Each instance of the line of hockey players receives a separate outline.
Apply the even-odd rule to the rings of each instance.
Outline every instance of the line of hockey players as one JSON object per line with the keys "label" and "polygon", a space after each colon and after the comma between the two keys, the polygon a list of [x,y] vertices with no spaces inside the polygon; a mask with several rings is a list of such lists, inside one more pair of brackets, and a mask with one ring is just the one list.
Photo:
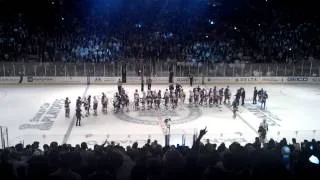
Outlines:
{"label": "line of hockey players", "polygon": [[[78,99],[76,101],[76,115],[75,113],[76,119],[76,126],[80,126],[81,122],[81,120],[84,116],[82,114],[82,106],[84,107],[85,111],[85,115],[86,117],[90,115],[91,101],[91,97],[90,95],[86,98],[85,96],[84,98],[78,97]],[[102,106],[102,111],[105,113],[107,113],[107,108],[108,100],[105,94],[103,92],[102,94],[101,102]],[[71,102],[68,97],[65,100],[64,105],[65,103],[65,116],[69,118],[70,116],[70,106]],[[97,116],[98,100],[96,96],[95,95],[93,98],[93,115]]]}
{"label": "line of hockey players", "polygon": [[[139,111],[141,103],[141,110],[156,108],[154,109],[159,109],[162,103],[166,109],[170,107],[174,109],[181,105],[185,104],[186,96],[185,92],[180,84],[176,84],[175,89],[173,84],[171,84],[168,89],[164,90],[163,96],[161,90],[157,91],[153,90],[149,90],[146,92],[142,92],[141,98],[138,90],[135,91],[134,96],[134,109]],[[222,102],[230,104],[230,100],[231,92],[229,88],[230,87],[218,89],[216,87],[208,89],[202,88],[198,87],[193,89],[189,91],[189,98],[188,96],[189,105],[194,105],[196,106],[200,105],[202,106],[207,105],[211,105],[216,104],[217,106],[222,104]]]}
{"label": "line of hockey players", "polygon": [[[180,84],[176,84],[175,88],[173,84],[170,84],[169,88],[162,93],[161,90],[151,90],[151,87],[147,92],[143,91],[141,97],[137,89],[134,93],[133,108],[135,110],[141,110],[160,109],[162,104],[166,109],[170,108],[174,109],[178,107],[178,105],[184,105],[186,98],[186,94]],[[208,106],[226,104],[230,104],[231,94],[229,87],[217,89],[219,88],[215,87],[210,89],[202,88],[198,87],[189,91],[189,95],[188,99],[189,105],[202,106]],[[124,110],[129,111],[130,105],[129,97],[128,95],[122,86],[118,87],[118,91],[113,98],[113,107],[115,112],[119,112],[119,110]],[[91,97],[90,94],[87,98],[83,98],[79,97],[76,101],[76,117],[81,120],[81,107],[83,106],[85,110],[85,116],[88,116],[90,114],[91,102]],[[241,105],[244,105],[245,95],[246,97],[244,88],[239,88],[236,93],[231,105],[233,111],[234,119],[238,110],[238,108],[241,99]],[[255,86],[254,91],[253,100],[253,104],[257,104],[257,96],[260,103],[261,103],[261,108],[265,108],[266,101],[268,96],[267,92],[262,89],[258,91]],[[109,101],[106,95],[102,92],[101,99],[102,112],[106,114]],[[65,113],[66,117],[70,117],[70,105],[71,101],[66,97],[65,104]],[[98,103],[98,99],[95,95],[93,98],[93,115],[97,115]]]}

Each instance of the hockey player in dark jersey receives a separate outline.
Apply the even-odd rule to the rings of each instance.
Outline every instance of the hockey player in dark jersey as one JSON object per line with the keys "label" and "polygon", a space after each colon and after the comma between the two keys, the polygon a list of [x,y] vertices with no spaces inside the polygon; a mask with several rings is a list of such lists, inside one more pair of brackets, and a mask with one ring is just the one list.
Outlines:
{"label": "hockey player in dark jersey", "polygon": [[168,90],[167,88],[164,94],[165,106],[167,109],[168,105],[170,96],[170,94]]}
{"label": "hockey player in dark jersey", "polygon": [[254,87],[253,100],[253,104],[256,104],[257,102],[257,98],[258,92],[256,88],[257,87]]}
{"label": "hockey player in dark jersey", "polygon": [[118,112],[120,110],[121,102],[121,98],[119,94],[117,92],[114,97],[113,104],[114,108],[114,112]]}
{"label": "hockey player in dark jersey", "polygon": [[122,80],[120,79],[118,79],[118,93],[121,94],[122,88]]}
{"label": "hockey player in dark jersey", "polygon": [[143,110],[145,110],[146,100],[147,102],[146,94],[144,90],[142,93],[141,103],[142,109]]}
{"label": "hockey player in dark jersey", "polygon": [[155,107],[156,106],[156,102],[157,96],[156,90],[155,89],[152,93],[152,103]]}
{"label": "hockey player in dark jersey", "polygon": [[70,115],[70,104],[71,102],[68,98],[68,96],[65,100],[64,105],[65,103],[65,117],[69,117]]}
{"label": "hockey player in dark jersey", "polygon": [[199,101],[199,105],[201,105],[202,107],[204,100],[204,95],[205,97],[204,92],[205,91],[201,90],[199,92],[199,98],[200,96]]}
{"label": "hockey player in dark jersey", "polygon": [[222,89],[219,89],[219,103],[221,106],[223,97],[224,92],[224,88],[220,88]]}
{"label": "hockey player in dark jersey", "polygon": [[261,96],[261,109],[265,109],[266,103],[267,98],[268,100],[268,95],[266,91],[264,91]]}
{"label": "hockey player in dark jersey", "polygon": [[228,101],[228,105],[230,102],[230,97],[231,93],[228,85],[227,87],[224,91],[224,103],[225,105]]}
{"label": "hockey player in dark jersey", "polygon": [[233,119],[234,118],[235,120],[236,116],[236,112],[238,111],[238,105],[235,99],[232,103]]}
{"label": "hockey player in dark jersey", "polygon": [[126,110],[128,113],[129,111],[129,97],[127,93],[126,92],[123,96],[124,99],[123,100],[125,104]]}
{"label": "hockey player in dark jersey", "polygon": [[83,116],[81,113],[81,108],[79,107],[80,108],[76,108],[76,126],[81,126],[81,119]]}
{"label": "hockey player in dark jersey", "polygon": [[240,102],[241,93],[241,89],[238,89],[236,95],[235,96],[235,100],[237,104],[238,106]]}
{"label": "hockey player in dark jersey", "polygon": [[216,85],[213,90],[213,103],[217,105],[215,106],[218,106],[218,101],[219,99],[217,90]]}
{"label": "hockey player in dark jersey", "polygon": [[263,87],[262,89],[258,91],[258,102],[261,102],[263,93],[264,92]]}
{"label": "hockey player in dark jersey", "polygon": [[80,108],[80,110],[83,103],[83,101],[82,101],[80,96],[79,96],[76,102],[76,108]]}
{"label": "hockey player in dark jersey", "polygon": [[104,93],[102,93],[101,103],[102,107],[102,111],[103,113],[107,113],[107,109],[108,99]]}
{"label": "hockey player in dark jersey", "polygon": [[[91,107],[91,95],[89,95],[87,99],[89,107],[89,111]],[[90,114],[90,111],[89,112]]]}
{"label": "hockey player in dark jersey", "polygon": [[241,95],[240,93],[241,99],[241,104],[243,107],[244,103],[245,97],[245,92],[244,88],[241,88]]}

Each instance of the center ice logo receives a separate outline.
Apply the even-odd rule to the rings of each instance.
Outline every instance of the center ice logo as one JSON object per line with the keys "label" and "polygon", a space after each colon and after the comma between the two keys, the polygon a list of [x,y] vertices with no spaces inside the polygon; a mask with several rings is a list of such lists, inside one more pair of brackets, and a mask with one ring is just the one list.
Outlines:
{"label": "center ice logo", "polygon": [[181,108],[174,109],[167,109],[163,108],[158,110],[153,109],[141,111],[120,112],[116,113],[115,114],[116,117],[122,120],[134,123],[142,124],[155,125],[159,125],[159,122],[168,117],[170,117],[172,121],[171,124],[178,124],[192,121],[198,119],[201,115],[201,111],[199,107],[189,107],[189,105],[186,105]]}
{"label": "center ice logo", "polygon": [[52,104],[51,106],[50,103],[44,103],[41,107],[40,105],[40,110],[36,113],[34,117],[29,120],[29,123],[26,123],[19,126],[20,131],[21,130],[30,129],[46,130],[50,130],[52,127],[55,120],[57,119],[58,115],[63,107],[64,107],[64,99],[56,99]]}

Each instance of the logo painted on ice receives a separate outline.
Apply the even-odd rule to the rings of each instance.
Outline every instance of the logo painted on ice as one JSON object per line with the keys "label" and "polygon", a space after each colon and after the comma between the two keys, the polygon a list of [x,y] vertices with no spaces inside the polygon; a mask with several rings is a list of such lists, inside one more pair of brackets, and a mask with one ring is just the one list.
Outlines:
{"label": "logo painted on ice", "polygon": [[19,126],[20,131],[21,130],[30,129],[46,130],[50,130],[53,125],[53,124],[61,110],[64,106],[64,99],[57,99],[52,103],[51,107],[49,103],[44,103],[41,107],[40,105],[40,110],[36,113],[34,117],[29,120],[29,123],[26,123]]}
{"label": "logo painted on ice", "polygon": [[258,109],[260,108],[256,106],[251,104],[246,104],[245,108],[249,111],[253,113],[254,115],[260,119],[261,119],[261,121],[265,119],[270,126],[276,126],[281,127],[281,125],[279,124],[282,120],[277,116],[271,113],[270,111]]}

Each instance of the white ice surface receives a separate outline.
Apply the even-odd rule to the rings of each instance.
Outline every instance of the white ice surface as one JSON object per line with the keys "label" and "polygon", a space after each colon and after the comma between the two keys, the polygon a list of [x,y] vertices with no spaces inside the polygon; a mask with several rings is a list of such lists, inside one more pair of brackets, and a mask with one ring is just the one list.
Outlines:
{"label": "white ice surface", "polygon": [[[99,107],[99,115],[86,117],[82,121],[82,127],[77,127],[73,126],[69,129],[71,123],[74,115],[74,108],[71,108],[70,118],[64,118],[64,108],[61,109],[58,116],[54,121],[52,128],[48,130],[40,130],[36,129],[20,130],[19,126],[28,122],[39,110],[40,106],[47,102],[51,104],[57,99],[65,99],[65,97],[69,97],[72,103],[71,107],[74,107],[76,98],[84,94],[94,96],[105,92],[110,100],[117,89],[116,85],[112,86],[108,85],[90,85],[88,88],[84,85],[40,85],[34,86],[24,85],[20,86],[10,85],[0,85],[0,96],[1,100],[0,107],[0,125],[9,127],[9,144],[13,145],[18,142],[31,143],[36,140],[42,144],[54,141],[61,143],[70,129],[70,135],[67,139],[67,143],[78,144],[85,141],[91,144],[103,142],[106,138],[117,141],[125,145],[131,144],[135,141],[142,143],[148,138],[157,139],[160,143],[164,142],[163,130],[160,125],[149,125],[132,123],[116,118],[112,111],[111,105],[109,105],[108,114],[102,114]],[[316,85],[255,85],[258,89],[262,88],[268,91],[269,97],[267,105],[268,116],[278,117],[277,126],[270,126],[268,138],[280,139],[280,137],[304,139],[320,138],[320,123],[318,117],[320,109],[318,104],[320,101],[320,86]],[[201,107],[201,116],[197,119],[193,121],[181,124],[172,125],[171,144],[182,144],[182,134],[186,134],[186,145],[192,145],[192,134],[195,129],[199,130],[207,126],[208,133],[204,138],[204,140],[208,138],[213,142],[219,143],[223,141],[229,142],[236,140],[243,142],[252,141],[256,136],[256,131],[262,119],[246,108],[240,107],[239,116],[235,119],[232,118],[232,112],[226,106],[222,106],[221,111],[216,108]],[[251,102],[253,89],[254,85],[230,85],[232,94],[240,87],[244,87],[246,91],[246,106],[249,107]],[[124,85],[125,89],[129,91],[129,95],[132,100],[134,90],[141,87],[138,85]],[[166,86],[154,85],[153,89],[165,91]],[[185,91],[189,93],[189,87],[184,87]],[[149,118],[163,118],[155,115]],[[218,88],[227,86],[219,84]],[[205,85],[208,88],[214,86]],[[266,114],[264,110],[260,112]]]}

